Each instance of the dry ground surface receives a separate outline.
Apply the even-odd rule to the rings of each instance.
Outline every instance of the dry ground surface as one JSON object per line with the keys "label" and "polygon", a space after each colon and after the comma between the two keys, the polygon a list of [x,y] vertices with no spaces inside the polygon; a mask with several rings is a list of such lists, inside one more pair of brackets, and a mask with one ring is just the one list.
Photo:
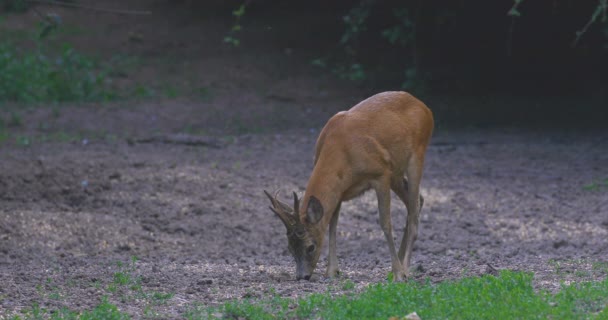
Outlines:
{"label": "dry ground surface", "polygon": [[[369,284],[386,281],[391,262],[378,219],[375,197],[370,193],[344,204],[338,227],[338,254],[343,275],[334,281],[323,277],[324,256],[312,281],[294,281],[294,264],[287,251],[283,224],[270,212],[263,190],[282,189],[284,198],[292,191],[303,193],[312,165],[312,151],[317,134],[327,118],[364,97],[362,93],[298,63],[305,59],[273,42],[258,55],[219,46],[213,50],[200,44],[194,46],[159,32],[154,44],[136,43],[134,51],[145,58],[137,76],[145,79],[164,67],[168,78],[198,70],[191,80],[208,89],[202,100],[189,97],[170,99],[163,98],[120,102],[107,105],[67,105],[56,108],[37,107],[21,113],[23,126],[11,130],[23,138],[0,145],[0,319],[37,304],[48,309],[91,309],[105,297],[138,319],[145,313],[163,318],[178,318],[195,305],[214,305],[232,299],[263,297],[273,292],[288,298],[315,292],[341,292],[345,280],[353,281],[356,291]],[[422,189],[425,199],[419,238],[415,246],[413,280],[437,282],[507,269],[534,272],[537,287],[556,290],[562,283],[606,278],[608,267],[608,131],[567,131],[513,128],[493,129],[456,128],[444,126],[448,98],[435,98],[431,105],[439,125],[429,149]],[[406,216],[404,205],[393,196],[393,220],[400,239]],[[157,52],[190,53],[188,66],[172,61],[159,65]],[[201,39],[221,44],[221,33],[201,33]],[[156,304],[150,296],[156,293],[171,293]],[[118,285],[117,274],[127,275],[126,285]],[[139,26],[141,32],[151,32],[144,20]],[[206,19],[217,28],[230,24]],[[179,133],[191,140],[170,139]],[[461,97],[455,104],[475,100]],[[128,33],[116,23],[112,28]],[[187,22],[177,27],[189,29]]]}

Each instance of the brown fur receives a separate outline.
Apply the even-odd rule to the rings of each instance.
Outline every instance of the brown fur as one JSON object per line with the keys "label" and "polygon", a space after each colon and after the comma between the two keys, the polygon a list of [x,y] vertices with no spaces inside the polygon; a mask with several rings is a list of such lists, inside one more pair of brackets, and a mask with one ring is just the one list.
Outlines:
{"label": "brown fur", "polygon": [[[395,279],[401,280],[408,272],[412,249],[417,233],[419,212],[422,205],[422,199],[419,195],[419,185],[422,175],[425,153],[433,131],[433,114],[422,102],[406,92],[384,92],[366,99],[347,111],[340,112],[331,118],[321,132],[316,144],[313,170],[300,206],[296,198],[293,206],[300,208],[292,217],[305,230],[304,241],[299,241],[310,249],[313,244],[315,251],[307,258],[301,258],[303,248],[292,250],[301,256],[295,259],[309,265],[298,266],[298,278],[309,278],[317,263],[325,232],[329,225],[330,247],[327,275],[332,277],[338,272],[335,243],[335,229],[338,219],[340,203],[355,198],[367,190],[374,189],[378,197],[381,225],[389,245]],[[392,228],[390,216],[390,190],[394,191],[406,205],[408,209],[408,217],[406,229],[398,255],[392,239]],[[310,204],[313,198],[321,204],[310,208]]]}

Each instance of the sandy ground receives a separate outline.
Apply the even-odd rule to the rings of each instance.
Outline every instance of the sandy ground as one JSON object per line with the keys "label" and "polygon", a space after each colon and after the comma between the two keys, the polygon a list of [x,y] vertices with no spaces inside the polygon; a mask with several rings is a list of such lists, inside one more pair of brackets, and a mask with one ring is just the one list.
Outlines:
{"label": "sandy ground", "polygon": [[[287,251],[283,224],[269,211],[263,189],[303,192],[308,177],[316,131],[310,130],[267,134],[254,134],[218,139],[219,147],[99,140],[69,143],[44,143],[25,148],[19,146],[3,147],[0,174],[0,315],[9,315],[36,302],[50,309],[66,306],[73,309],[93,308],[106,295],[122,309],[138,316],[149,302],[144,299],[125,299],[131,289],[123,288],[116,292],[107,291],[117,272],[127,272],[139,280],[144,291],[174,293],[173,297],[155,309],[164,316],[177,317],[197,302],[209,306],[226,300],[263,296],[272,288],[282,296],[294,297],[313,292],[325,292],[330,285],[339,293],[339,282],[349,278],[357,287],[384,281],[390,269],[390,256],[377,220],[376,202],[372,193],[344,204],[338,230],[338,251],[343,277],[337,280],[324,279],[325,253],[311,282],[294,280],[294,264]],[[426,200],[421,219],[420,237],[415,246],[413,279],[439,281],[492,272],[492,268],[534,272],[537,285],[549,289],[559,288],[561,282],[605,278],[608,253],[608,186],[599,186],[608,174],[608,147],[606,135],[545,134],[512,130],[437,132],[429,149],[422,190]],[[399,239],[405,219],[405,207],[394,197],[392,214]],[[140,260],[130,267],[133,255]]]}

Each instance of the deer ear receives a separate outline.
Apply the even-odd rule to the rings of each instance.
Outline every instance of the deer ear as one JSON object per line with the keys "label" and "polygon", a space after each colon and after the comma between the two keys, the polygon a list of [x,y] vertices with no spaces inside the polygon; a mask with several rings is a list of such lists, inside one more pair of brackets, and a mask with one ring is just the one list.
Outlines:
{"label": "deer ear", "polygon": [[306,214],[307,218],[307,222],[315,224],[319,222],[323,216],[324,212],[321,202],[315,197],[314,196],[310,196],[308,204]]}

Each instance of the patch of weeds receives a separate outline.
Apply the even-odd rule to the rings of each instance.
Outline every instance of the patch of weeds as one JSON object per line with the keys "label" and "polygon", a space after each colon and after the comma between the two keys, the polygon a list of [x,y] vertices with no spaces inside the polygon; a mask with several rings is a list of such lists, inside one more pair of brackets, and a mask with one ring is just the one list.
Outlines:
{"label": "patch of weeds", "polygon": [[561,274],[563,273],[563,269],[560,261],[558,261],[553,259],[549,259],[547,263],[553,268],[556,274]]}
{"label": "patch of weeds", "polygon": [[126,285],[130,283],[131,282],[131,278],[130,275],[124,272],[118,271],[120,272],[115,272],[113,276],[113,283],[117,285]]}
{"label": "patch of weeds", "polygon": [[135,87],[132,92],[132,96],[136,98],[149,98],[154,96],[155,94],[155,90],[150,87],[143,85],[140,84],[136,86]]}
{"label": "patch of weeds", "polygon": [[114,283],[110,283],[106,288],[106,290],[112,293],[116,293],[118,290],[118,285]]}
{"label": "patch of weeds", "polygon": [[43,315],[47,314],[48,312],[46,309],[42,308],[36,303],[34,303],[31,308],[27,309],[27,308],[22,310],[23,318],[19,316],[14,316],[13,318],[14,320],[23,319],[43,319]]}
{"label": "patch of weeds", "polygon": [[31,144],[31,138],[28,136],[21,135],[17,135],[15,138],[15,143],[20,146],[25,147],[29,147]]}
{"label": "patch of weeds", "polygon": [[62,295],[59,293],[59,289],[55,287],[54,289],[53,287],[53,292],[49,293],[49,295],[47,297],[52,300],[60,300],[62,299]]}
{"label": "patch of weeds", "polygon": [[143,312],[143,316],[146,318],[159,318],[160,316],[152,307],[148,305],[149,306],[144,307]]}
{"label": "patch of weeds", "polygon": [[177,97],[179,93],[178,92],[177,88],[176,88],[172,86],[165,86],[163,90],[164,96],[168,98],[173,99]]}
{"label": "patch of weeds", "polygon": [[394,275],[392,271],[390,271],[387,275],[386,280],[388,280],[386,281],[390,283],[394,282]]}
{"label": "patch of weeds", "polygon": [[39,284],[38,283],[35,287],[37,293],[41,295],[43,294],[45,290],[44,289],[43,285]]}
{"label": "patch of weeds", "polygon": [[595,271],[603,272],[604,273],[608,273],[608,262],[593,262],[592,265],[592,269]]}
{"label": "patch of weeds", "polygon": [[608,190],[608,178],[605,179],[600,181],[595,181],[589,184],[583,186],[583,189],[587,191],[593,191]]}
{"label": "patch of weeds", "polygon": [[564,287],[556,294],[535,290],[532,283],[533,274],[507,271],[503,271],[496,277],[488,275],[444,282],[437,284],[412,282],[402,283],[381,283],[369,286],[362,293],[334,296],[330,293],[314,294],[297,299],[283,298],[276,296],[261,299],[228,302],[218,307],[207,308],[198,306],[189,309],[184,316],[189,319],[238,318],[257,319],[294,318],[308,319],[312,318],[325,319],[387,319],[391,317],[401,317],[412,312],[417,312],[422,319],[589,319],[597,318],[601,319],[608,315],[608,279],[600,282],[586,282]]}
{"label": "patch of weeds", "polygon": [[104,298],[101,303],[94,309],[90,311],[86,311],[81,314],[79,318],[83,320],[104,319],[111,319],[115,320],[130,319],[129,315],[125,313],[120,312],[116,306],[108,302],[107,298]]}
{"label": "patch of weeds", "polygon": [[166,302],[172,298],[173,298],[174,294],[172,293],[153,292],[151,295],[152,300],[155,302],[162,304],[166,303]]}
{"label": "patch of weeds", "polygon": [[342,284],[342,290],[346,291],[353,290],[355,288],[355,284],[352,280],[348,279],[346,279]]}
{"label": "patch of weeds", "polygon": [[131,259],[130,263],[124,263],[121,261],[117,261],[116,265],[119,270],[113,273],[113,279],[111,283],[107,287],[107,291],[114,293],[118,292],[118,290],[122,288],[127,287],[133,291],[140,291],[142,290],[140,278],[138,277],[133,277],[132,273],[136,270],[136,263],[138,260],[138,258],[134,256]]}

